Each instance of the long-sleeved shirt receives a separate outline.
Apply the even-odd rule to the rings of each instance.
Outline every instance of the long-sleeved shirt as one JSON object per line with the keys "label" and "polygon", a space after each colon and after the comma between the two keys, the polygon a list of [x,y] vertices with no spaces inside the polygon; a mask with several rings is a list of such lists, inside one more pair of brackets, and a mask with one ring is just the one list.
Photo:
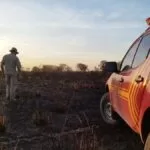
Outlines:
{"label": "long-sleeved shirt", "polygon": [[2,60],[2,62],[1,62],[4,67],[4,72],[5,74],[16,75],[17,74],[17,70],[20,70],[21,68],[21,64],[19,58],[14,54],[8,54],[4,56]]}

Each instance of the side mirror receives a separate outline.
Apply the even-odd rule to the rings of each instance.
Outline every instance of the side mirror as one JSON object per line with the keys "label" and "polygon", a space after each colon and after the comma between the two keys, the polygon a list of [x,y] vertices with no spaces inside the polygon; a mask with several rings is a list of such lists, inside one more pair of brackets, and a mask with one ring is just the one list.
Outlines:
{"label": "side mirror", "polygon": [[104,67],[104,71],[113,73],[114,72],[118,72],[118,67],[117,62],[106,62]]}

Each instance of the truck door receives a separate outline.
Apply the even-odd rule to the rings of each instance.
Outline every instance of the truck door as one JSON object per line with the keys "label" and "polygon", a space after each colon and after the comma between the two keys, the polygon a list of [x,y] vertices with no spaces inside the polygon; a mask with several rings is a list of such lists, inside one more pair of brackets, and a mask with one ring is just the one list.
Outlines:
{"label": "truck door", "polygon": [[[113,98],[113,106],[115,106],[115,110],[123,119],[124,117],[123,115],[125,110],[126,111],[128,112],[128,106],[126,94],[129,91],[127,91],[129,87],[130,82],[128,82],[132,79],[130,79],[132,75],[131,68],[134,57],[136,53],[136,51],[138,47],[141,40],[141,38],[139,38],[139,39],[135,41],[129,49],[122,61],[121,64],[120,73],[118,74],[116,74],[115,83],[117,86],[116,92],[117,94],[116,93],[117,96]],[[125,80],[123,76],[126,76],[126,78]]]}
{"label": "truck door", "polygon": [[138,47],[137,48],[135,55],[130,68],[124,69],[124,67],[122,64],[120,75],[121,81],[120,87],[118,91],[119,95],[120,107],[119,106],[121,116],[123,116],[124,120],[136,131],[138,130],[138,126],[137,123],[139,118],[138,118],[140,111],[140,107],[143,94],[147,80],[149,72],[148,65],[149,65],[147,59],[149,53],[150,47],[150,35],[144,35],[140,42]]}

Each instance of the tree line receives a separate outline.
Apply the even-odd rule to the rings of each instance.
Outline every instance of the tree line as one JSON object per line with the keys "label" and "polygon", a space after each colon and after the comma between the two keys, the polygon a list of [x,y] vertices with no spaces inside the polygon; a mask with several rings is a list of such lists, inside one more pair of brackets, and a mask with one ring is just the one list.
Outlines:
{"label": "tree line", "polygon": [[[56,66],[58,65],[45,65],[38,67],[39,66],[34,66],[34,67],[30,69],[28,68],[23,68],[24,71],[39,72],[72,72],[73,70],[71,67],[66,64],[59,64],[61,65]],[[89,69],[88,65],[87,65],[83,63],[78,63],[76,66],[76,71],[85,72],[89,71]],[[103,72],[105,65],[106,61],[107,62],[106,60],[104,60],[100,61],[100,62],[97,66],[96,65],[92,71],[98,71]],[[120,62],[118,62],[118,69],[120,65]]]}
{"label": "tree line", "polygon": [[[60,64],[59,66],[55,65],[44,65],[41,67],[34,66],[31,71],[34,72],[72,72],[73,70],[71,67],[66,64]],[[81,71],[84,72],[88,71],[88,65],[82,63],[78,63],[76,66],[77,71]]]}
{"label": "tree line", "polygon": [[[71,67],[66,64],[59,64],[61,65],[56,66],[58,65],[44,65],[41,67],[34,66],[31,71],[34,72],[72,72],[73,70]],[[78,63],[76,66],[76,71],[85,72],[89,71],[89,69],[88,65],[87,65],[83,63]],[[107,62],[106,60],[102,60],[95,68],[94,66],[94,70],[91,71],[98,71],[103,72],[105,65],[106,61]],[[120,63],[119,61],[118,63],[118,67],[119,67]]]}

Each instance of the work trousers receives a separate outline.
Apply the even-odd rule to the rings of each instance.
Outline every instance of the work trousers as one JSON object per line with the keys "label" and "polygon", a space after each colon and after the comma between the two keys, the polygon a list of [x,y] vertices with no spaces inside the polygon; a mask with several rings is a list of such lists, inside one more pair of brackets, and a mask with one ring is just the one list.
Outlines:
{"label": "work trousers", "polygon": [[17,82],[17,75],[7,74],[5,75],[6,87],[6,96],[7,100],[14,100],[16,96]]}

